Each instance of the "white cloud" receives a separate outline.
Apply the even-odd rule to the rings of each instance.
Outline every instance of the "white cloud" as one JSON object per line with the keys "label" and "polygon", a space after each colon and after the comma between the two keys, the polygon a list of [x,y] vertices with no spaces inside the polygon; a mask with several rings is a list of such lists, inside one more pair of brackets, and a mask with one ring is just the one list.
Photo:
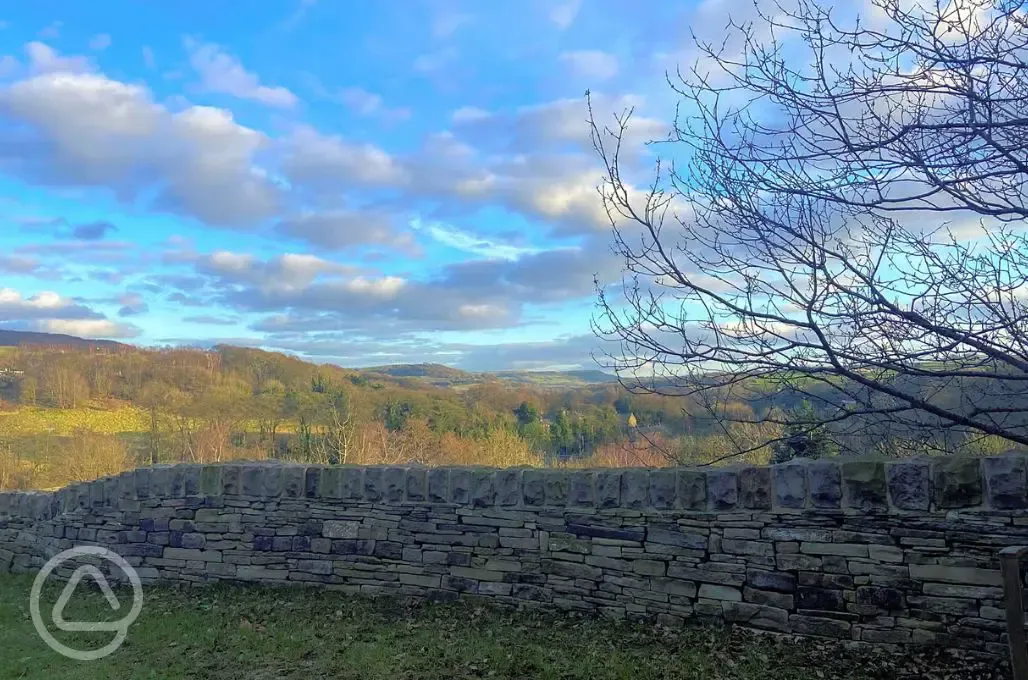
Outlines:
{"label": "white cloud", "polygon": [[2,288],[0,292],[0,327],[19,329],[30,329],[90,337],[127,338],[139,336],[141,330],[132,324],[116,323],[108,320],[102,315],[53,291],[46,291],[27,297],[10,288]]}
{"label": "white cloud", "polygon": [[104,33],[101,34],[98,34],[92,37],[89,42],[89,48],[96,51],[103,51],[112,44],[111,35]]}
{"label": "white cloud", "polygon": [[15,75],[21,67],[20,62],[15,57],[8,55],[0,56],[0,78],[6,78]]}
{"label": "white cloud", "polygon": [[574,21],[581,7],[581,0],[553,0],[549,5],[549,19],[558,29],[563,30],[568,28]]}
{"label": "white cloud", "polygon": [[133,324],[115,322],[103,319],[83,320],[50,319],[41,321],[35,326],[37,330],[44,332],[63,334],[89,338],[128,339],[138,337],[141,333],[141,329]]}
{"label": "white cloud", "polygon": [[92,70],[89,60],[84,57],[62,57],[54,50],[44,43],[34,41],[27,44],[25,49],[28,56],[31,71],[36,74],[64,72],[71,73],[83,73]]}
{"label": "white cloud", "polygon": [[597,80],[604,80],[609,79],[617,75],[619,69],[618,60],[614,55],[598,50],[581,50],[561,53],[561,60],[568,64],[575,75],[586,79]]}
{"label": "white cloud", "polygon": [[149,69],[154,69],[156,66],[155,56],[153,50],[148,46],[142,46],[141,52],[144,64]]}
{"label": "white cloud", "polygon": [[327,186],[338,189],[340,180],[347,180],[374,186],[396,186],[406,183],[406,173],[400,162],[388,153],[371,144],[352,143],[336,135],[327,136],[308,126],[298,126],[284,143],[285,157],[282,170],[293,180],[307,183],[313,186]]}
{"label": "white cloud", "polygon": [[285,218],[276,225],[277,231],[286,236],[297,239],[318,247],[333,250],[343,250],[362,246],[375,245],[398,249],[410,254],[416,254],[417,248],[410,233],[398,233],[394,228],[388,213],[369,210],[325,210],[305,212]]}
{"label": "white cloud", "polygon": [[248,72],[236,58],[226,52],[218,45],[211,43],[202,44],[191,38],[186,38],[184,42],[189,55],[191,65],[201,79],[201,86],[208,91],[225,94],[279,108],[291,108],[297,104],[298,98],[289,90],[280,86],[266,86],[261,84],[259,79],[255,74]]}
{"label": "white cloud", "polygon": [[427,233],[436,241],[446,246],[491,259],[516,260],[523,255],[541,252],[538,248],[519,246],[494,241],[468,232],[462,231],[450,225],[439,222],[430,222],[424,223],[417,217],[410,221],[410,227],[416,231],[423,231]]}
{"label": "white cloud", "polygon": [[262,134],[237,124],[228,111],[206,107],[188,107],[176,114],[153,102],[148,90],[94,74],[59,72],[39,74],[0,90],[0,115],[20,125],[26,134],[21,155],[0,155],[0,164],[10,172],[53,184],[108,187],[122,200],[133,201],[147,188],[157,189],[154,208],[189,215],[209,223],[230,226],[251,226],[275,210],[278,190],[254,161],[266,141]]}

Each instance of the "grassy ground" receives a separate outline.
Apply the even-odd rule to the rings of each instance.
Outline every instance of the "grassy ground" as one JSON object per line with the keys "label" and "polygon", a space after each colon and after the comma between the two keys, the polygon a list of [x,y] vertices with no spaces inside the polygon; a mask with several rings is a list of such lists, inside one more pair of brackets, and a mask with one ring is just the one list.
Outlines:
{"label": "grassy ground", "polygon": [[[607,680],[644,680],[656,678],[786,680],[840,678],[995,677],[995,664],[976,665],[975,674],[963,674],[951,659],[926,662],[947,672],[936,676],[925,664],[905,669],[911,659],[846,652],[834,646],[700,627],[672,631],[649,626],[501,611],[472,605],[413,605],[387,599],[373,601],[337,593],[298,588],[273,590],[237,587],[190,589],[148,588],[143,610],[122,648],[104,660],[75,662],[53,653],[34,632],[27,605],[31,578],[0,574],[0,679],[39,678],[48,680],[146,678],[248,678],[435,679],[498,678]],[[81,586],[65,612],[65,620],[102,620],[112,613],[103,597]],[[97,649],[111,639],[112,633],[61,633],[49,628],[61,642],[83,649]],[[62,587],[54,583],[44,590],[42,610],[46,622]],[[124,607],[129,607],[130,592],[118,593]]]}
{"label": "grassy ground", "polygon": [[0,435],[31,435],[50,432],[55,435],[69,435],[80,427],[99,434],[117,434],[131,432],[145,432],[149,430],[149,416],[144,410],[129,406],[121,406],[110,408],[96,405],[70,409],[60,409],[36,407],[20,407],[7,411],[0,412]]}

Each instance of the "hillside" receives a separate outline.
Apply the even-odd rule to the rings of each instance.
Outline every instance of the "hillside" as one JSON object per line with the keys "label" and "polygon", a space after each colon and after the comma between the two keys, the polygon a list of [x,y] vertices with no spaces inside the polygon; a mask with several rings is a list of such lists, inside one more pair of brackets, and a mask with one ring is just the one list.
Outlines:
{"label": "hillside", "polygon": [[385,365],[368,368],[362,371],[370,376],[388,376],[394,378],[411,378],[439,387],[456,387],[498,380],[510,383],[547,389],[570,389],[592,385],[612,384],[617,381],[616,376],[597,370],[545,371],[512,370],[492,372],[470,372],[434,363]]}
{"label": "hillside", "polygon": [[90,348],[123,349],[131,346],[110,340],[88,339],[69,335],[39,332],[0,330],[0,346],[6,347],[31,346],[40,346],[57,347],[64,346],[78,348]]}

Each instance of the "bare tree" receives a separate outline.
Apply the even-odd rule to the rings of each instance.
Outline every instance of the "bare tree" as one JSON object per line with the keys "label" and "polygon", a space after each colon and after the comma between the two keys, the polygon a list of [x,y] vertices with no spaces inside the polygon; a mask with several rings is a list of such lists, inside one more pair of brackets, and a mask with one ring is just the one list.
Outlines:
{"label": "bare tree", "polygon": [[[725,432],[734,421],[797,425],[795,416],[771,405],[807,400],[809,429],[828,426],[843,447],[865,450],[868,445],[956,450],[983,438],[999,438],[1011,445],[1028,445],[1028,240],[1023,229],[1028,206],[1028,20],[1023,0],[944,0],[922,5],[906,0],[873,0],[869,16],[845,20],[812,0],[760,7],[753,22],[729,24],[724,43],[695,42],[701,56],[694,66],[667,79],[681,101],[670,137],[650,145],[660,159],[648,191],[633,188],[634,169],[621,152],[633,113],[627,110],[606,127],[590,116],[594,147],[607,168],[601,193],[614,229],[615,249],[627,262],[623,300],[602,289],[596,331],[621,345],[607,357],[629,389],[692,397]],[[754,416],[736,417],[725,406],[742,401],[752,405]]]}

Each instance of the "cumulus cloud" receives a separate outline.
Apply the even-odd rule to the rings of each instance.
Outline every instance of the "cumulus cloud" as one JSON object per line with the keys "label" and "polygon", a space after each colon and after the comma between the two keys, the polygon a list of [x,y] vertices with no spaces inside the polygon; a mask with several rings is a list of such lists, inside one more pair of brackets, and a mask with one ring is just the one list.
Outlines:
{"label": "cumulus cloud", "polygon": [[238,60],[218,45],[211,43],[201,43],[194,39],[187,37],[184,41],[191,65],[200,78],[200,84],[207,91],[225,94],[243,99],[255,101],[272,107],[291,108],[297,104],[298,98],[289,90],[283,87],[262,85],[256,75],[246,70]]}
{"label": "cumulus cloud", "polygon": [[118,312],[118,317],[125,317],[142,315],[149,311],[149,306],[141,294],[137,293],[126,293],[118,298],[117,302],[121,306]]}
{"label": "cumulus cloud", "polygon": [[0,167],[21,176],[48,184],[106,187],[125,202],[133,202],[148,189],[156,191],[153,207],[194,217],[219,226],[246,226],[270,216],[277,206],[280,191],[256,163],[256,156],[266,143],[263,134],[237,124],[229,112],[219,109],[192,106],[175,113],[154,102],[145,88],[116,81],[98,74],[59,72],[33,76],[0,90],[0,116],[20,126],[0,152]]}
{"label": "cumulus cloud", "polygon": [[278,233],[320,248],[336,251],[367,245],[383,246],[400,250],[410,254],[416,254],[418,250],[410,232],[401,233],[394,228],[392,217],[385,212],[366,210],[330,210],[317,212],[313,211],[294,215],[281,220],[275,225]]}
{"label": "cumulus cloud", "polygon": [[94,320],[103,319],[102,315],[55,292],[46,291],[24,298],[20,292],[4,287],[0,292],[0,319],[7,321],[50,319],[77,320]]}
{"label": "cumulus cloud", "polygon": [[84,57],[63,57],[45,43],[34,41],[27,44],[25,50],[29,58],[30,69],[34,74],[60,72],[69,72],[78,73],[90,71],[92,67],[88,59]]}
{"label": "cumulus cloud", "polygon": [[30,275],[36,273],[40,268],[41,264],[37,258],[13,255],[0,255],[0,272],[18,275]]}
{"label": "cumulus cloud", "polygon": [[115,322],[103,319],[86,320],[46,319],[35,325],[35,329],[44,332],[63,334],[89,338],[124,339],[137,338],[142,332],[140,328],[132,324]]}
{"label": "cumulus cloud", "polygon": [[113,322],[88,307],[51,291],[46,291],[27,297],[10,288],[0,289],[0,327],[16,330],[33,330],[90,337],[121,338],[137,337],[141,332],[139,328],[131,324]]}
{"label": "cumulus cloud", "polygon": [[298,126],[283,144],[285,156],[282,169],[291,181],[322,190],[338,190],[341,182],[351,182],[369,186],[403,186],[408,178],[401,162],[390,154],[372,144],[351,142],[337,135],[323,135],[310,126]]}

